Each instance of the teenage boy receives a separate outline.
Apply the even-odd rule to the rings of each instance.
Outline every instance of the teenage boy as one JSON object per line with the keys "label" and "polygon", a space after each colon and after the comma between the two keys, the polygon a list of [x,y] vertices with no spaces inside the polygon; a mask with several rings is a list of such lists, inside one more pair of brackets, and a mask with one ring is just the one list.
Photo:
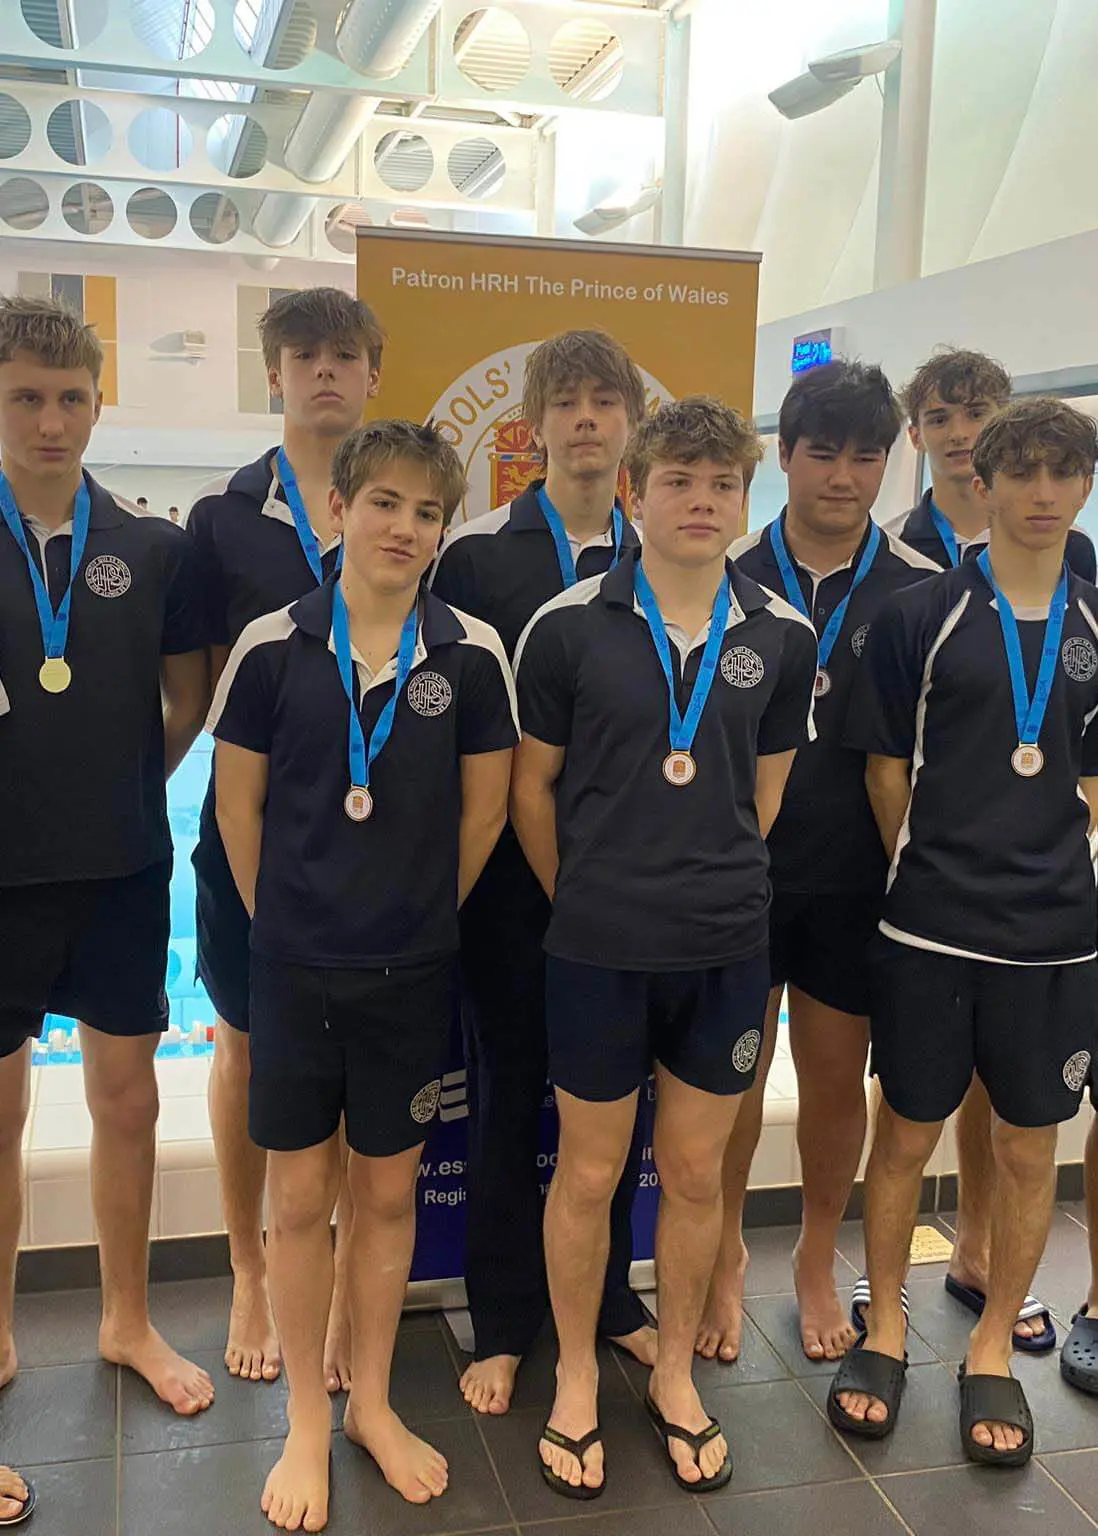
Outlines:
{"label": "teenage boy", "polygon": [[[260,319],[259,332],[272,391],[283,403],[283,443],[200,497],[190,513],[186,529],[204,552],[208,568],[212,674],[215,685],[231,648],[248,623],[306,594],[335,569],[340,543],[329,507],[332,458],[341,440],[361,422],[367,398],[377,392],[384,334],[367,305],[334,288],[314,288],[282,295]],[[194,854],[197,894],[197,969],[216,1008],[215,1051],[209,1086],[209,1107],[235,1286],[224,1361],[230,1373],[254,1381],[275,1379],[281,1365],[268,1297],[262,1229],[262,1205],[267,1159],[247,1134],[249,923],[226,860],[216,821],[212,778],[201,815],[199,841]],[[326,1349],[326,1374],[331,1391],[349,1387],[350,1358],[343,1239],[337,1236],[337,1279]],[[340,1188],[341,1215],[346,1216],[344,1185]]]}
{"label": "teenage boy", "polygon": [[388,1404],[390,1364],[413,1251],[415,1186],[425,1131],[437,1108],[452,1019],[458,906],[472,887],[504,823],[512,750],[517,735],[508,661],[494,631],[419,589],[465,486],[456,453],[431,427],[381,421],[351,434],[333,459],[332,520],[343,537],[343,570],[294,604],[248,626],[231,655],[212,707],[218,820],[241,898],[252,917],[250,1132],[269,1155],[269,1264],[271,1293],[289,1381],[289,1436],[263,1493],[262,1507],[274,1525],[316,1532],[327,1520],[331,1409],[325,1382],[324,1343],[334,1279],[329,1220],[340,1172],[339,1123],[345,1121],[353,1217],[348,1238],[348,1279],[352,1321],[351,1391],[344,1420],[346,1434],[371,1452],[389,1483],[412,1502],[426,1502],[446,1489],[446,1460],[404,1426]]}
{"label": "teenage boy", "polygon": [[751,425],[721,403],[697,397],[661,407],[637,429],[625,456],[646,536],[607,576],[584,581],[539,610],[520,644],[515,665],[524,738],[516,756],[511,812],[523,849],[553,906],[547,937],[546,993],[550,1067],[561,1123],[560,1151],[546,1209],[545,1236],[550,1290],[559,1343],[556,1398],[540,1444],[544,1477],[557,1491],[573,1499],[598,1496],[607,1475],[598,1425],[596,1321],[607,1253],[610,1203],[628,1152],[640,1089],[654,1066],[657,1078],[654,1154],[662,1189],[656,1244],[659,1303],[658,1349],[646,1402],[681,1486],[697,1493],[725,1485],[732,1473],[727,1440],[701,1403],[691,1377],[694,1343],[721,1230],[721,1160],[742,1096],[752,1085],[766,1024],[768,887],[766,843],[796,749],[808,735],[818,648],[809,622],[726,560],[763,447]]}
{"label": "teenage boy", "polygon": [[[903,392],[912,445],[927,455],[932,484],[916,506],[890,527],[906,542],[946,570],[963,560],[977,558],[988,541],[987,510],[973,483],[972,451],[979,432],[1006,405],[1012,394],[1012,379],[999,362],[976,351],[940,347],[921,365]],[[956,1121],[959,1173],[957,1233],[945,1285],[948,1292],[977,1315],[985,1303],[995,1174],[991,1137],[991,1108],[983,1085],[977,1077],[963,1102]],[[1015,1347],[1030,1352],[1043,1352],[1056,1346],[1056,1334],[1046,1305],[1029,1295],[1024,1299],[1015,1328]],[[1086,533],[1073,527],[1068,534],[1065,557],[1070,568],[1087,582],[1096,580],[1095,550]]]}
{"label": "teenage boy", "polygon": [[167,964],[171,854],[165,783],[199,732],[208,694],[201,572],[195,552],[181,532],[162,519],[128,513],[82,469],[82,458],[101,408],[102,349],[92,330],[54,302],[0,297],[0,945],[0,1387],[16,1373],[11,1311],[21,1211],[20,1147],[30,1090],[30,1045],[50,1010],[79,1018],[86,1093],[92,1120],[91,1187],[103,1289],[99,1353],[138,1372],[176,1413],[193,1414],[209,1406],[215,1394],[207,1374],[177,1354],[150,1325],[147,1303],[148,1230],[154,1177],[158,1105],[154,1055],[168,1016],[164,985]]}
{"label": "teenage boy", "polygon": [[838,1359],[854,1341],[855,1330],[837,1295],[834,1277],[835,1242],[864,1144],[866,1121],[864,1077],[868,1042],[868,952],[880,914],[887,866],[866,793],[864,755],[845,747],[842,733],[865,642],[879,608],[892,592],[937,571],[937,567],[876,526],[870,516],[902,418],[890,385],[879,368],[838,361],[800,376],[785,396],[779,418],[779,459],[788,481],[788,505],[773,524],[738,541],[730,551],[740,570],[789,600],[815,627],[821,648],[815,707],[816,740],[798,754],[769,843],[773,897],[770,913],[771,984],[764,1055],[738,1115],[725,1159],[724,1233],[698,1340],[701,1355],[734,1361],[741,1345],[743,1281],[748,1257],[741,1224],[749,1168],[761,1131],[765,1088],[783,989],[788,987],[791,1044],[798,1078],[798,1131],[803,1193],[802,1231],[793,1259],[803,1349],[811,1359]]}
{"label": "teenage boy", "polygon": [[1098,590],[1065,567],[1067,535],[1092,486],[1098,441],[1094,423],[1058,400],[1032,399],[1009,406],[984,427],[972,451],[976,486],[990,522],[990,542],[979,558],[894,597],[871,629],[847,737],[853,747],[868,752],[867,787],[891,864],[871,1017],[873,1065],[882,1093],[866,1188],[866,1243],[872,1298],[865,1346],[847,1354],[832,1385],[828,1408],[833,1424],[878,1439],[894,1427],[905,1374],[905,1321],[901,1295],[924,1166],[976,1072],[990,1097],[995,1178],[986,1302],[960,1372],[962,1448],[972,1460],[1019,1466],[1033,1453],[1033,1425],[1022,1387],[1010,1374],[1012,1329],[1045,1244],[1054,1200],[1057,1125],[1075,1115],[1098,1042],[1095,886],[1089,839],[1098,806],[1098,732],[1089,725],[1098,708]]}
{"label": "teenage boy", "polygon": [[[475,1337],[475,1354],[461,1381],[462,1394],[477,1411],[500,1414],[508,1410],[519,1365],[536,1338],[548,1309],[537,1154],[548,1068],[544,1013],[544,939],[550,904],[508,827],[462,914],[463,1008],[470,1093],[466,1284]],[[542,604],[586,578],[604,573],[639,541],[615,499],[621,462],[629,432],[645,415],[642,378],[621,345],[599,331],[572,331],[549,339],[530,353],[524,376],[524,412],[546,464],[545,475],[507,507],[475,517],[444,545],[432,583],[435,594],[494,625],[511,656],[522,631]],[[655,1342],[650,1315],[628,1285],[632,1251],[631,1209],[639,1172],[640,1146],[633,1146],[611,1213],[612,1239],[598,1330],[647,1365],[653,1363]]]}

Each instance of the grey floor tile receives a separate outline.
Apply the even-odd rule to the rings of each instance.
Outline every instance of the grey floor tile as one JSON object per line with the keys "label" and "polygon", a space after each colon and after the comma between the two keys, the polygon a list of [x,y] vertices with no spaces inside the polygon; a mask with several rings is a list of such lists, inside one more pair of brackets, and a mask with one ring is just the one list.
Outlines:
{"label": "grey floor tile", "polygon": [[[844,1222],[840,1228],[837,1246],[840,1253],[849,1262],[859,1275],[865,1272],[866,1267],[864,1229],[862,1222]],[[948,1267],[947,1262],[913,1265],[908,1279],[927,1279],[944,1277]],[[952,1242],[955,1234],[941,1216],[920,1214],[917,1224],[935,1227]]]}
{"label": "grey floor tile", "polygon": [[115,1451],[117,1368],[100,1362],[22,1370],[0,1396],[0,1448],[7,1463],[17,1465],[73,1462],[114,1456]]}
{"label": "grey floor tile", "polygon": [[838,1536],[898,1536],[904,1528],[880,1494],[869,1481],[863,1480],[808,1487],[798,1487],[728,1498],[714,1498],[706,1502],[705,1511],[722,1536],[773,1536],[777,1533],[833,1531]]}
{"label": "grey floor tile", "polygon": [[751,1228],[746,1232],[745,1237],[750,1256],[745,1279],[744,1295],[748,1297],[786,1292],[792,1289],[792,1253],[800,1233],[799,1225],[787,1225],[774,1227]]}
{"label": "grey floor tile", "polygon": [[431,1326],[419,1324],[409,1327],[403,1322],[398,1336],[391,1377],[391,1399],[393,1408],[403,1417],[424,1420],[466,1416],[470,1412],[458,1389],[458,1374],[454,1359],[435,1316],[427,1320]]}
{"label": "grey floor tile", "polygon": [[706,1407],[726,1431],[733,1448],[735,1471],[729,1494],[796,1485],[844,1480],[856,1475],[859,1470],[839,1439],[796,1382],[787,1380],[706,1393]]}
{"label": "grey floor tile", "polygon": [[32,1520],[24,1529],[35,1536],[101,1536],[116,1536],[116,1462],[112,1459],[19,1467],[20,1473],[35,1484],[38,1501]]}
{"label": "grey floor tile", "polygon": [[[874,1441],[844,1435],[850,1451],[872,1476],[892,1472],[921,1470],[963,1464],[966,1459],[960,1443],[958,1426],[959,1394],[955,1376],[949,1367],[939,1364],[910,1367],[895,1431],[883,1440]],[[813,1378],[806,1386],[814,1401],[825,1411],[830,1382],[822,1378]]]}
{"label": "grey floor tile", "polygon": [[98,1359],[98,1330],[100,1318],[100,1293],[98,1288],[17,1294],[15,1306],[15,1335],[21,1367],[31,1367],[90,1362]]}
{"label": "grey floor tile", "polygon": [[884,1477],[878,1485],[916,1536],[1054,1536],[1093,1536],[1094,1526],[1060,1490],[1039,1463],[1031,1462],[1026,1468],[1013,1470],[974,1466]]}
{"label": "grey floor tile", "polygon": [[[791,1374],[771,1348],[750,1318],[745,1316],[740,1354],[736,1362],[728,1363],[717,1360],[706,1360],[696,1355],[694,1360],[693,1375],[700,1392],[759,1382],[783,1379]],[[619,1362],[634,1390],[643,1397],[651,1370],[637,1361],[619,1356]]]}
{"label": "grey floor tile", "polygon": [[[746,1304],[748,1313],[767,1340],[795,1377],[832,1376],[837,1367],[834,1361],[813,1361],[806,1356],[802,1347],[796,1301],[793,1295],[749,1299]],[[908,1353],[912,1364],[934,1363],[936,1355],[915,1331],[910,1331],[908,1341]],[[849,1306],[851,1290],[843,1287],[839,1294],[845,1306]]]}
{"label": "grey floor tile", "polygon": [[940,1277],[923,1277],[922,1272],[913,1270],[907,1281],[914,1329],[940,1359],[956,1365],[965,1357],[972,1329],[976,1321],[975,1315],[944,1290],[944,1274]]}
{"label": "grey floor tile", "polygon": [[591,1513],[595,1505],[575,1506],[577,1512],[584,1511],[579,1518],[522,1526],[523,1536],[713,1536],[713,1528],[699,1506],[700,1501],[681,1494],[676,1504],[654,1509],[601,1514]]}
{"label": "grey floor tile", "polygon": [[1092,1518],[1098,1520],[1098,1449],[1089,1449],[1076,1452],[1068,1452],[1042,1456],[1041,1463],[1055,1480],[1064,1487],[1074,1500],[1084,1508]]}
{"label": "grey floor tile", "polygon": [[[601,1415],[607,1470],[607,1487],[599,1502],[600,1510],[649,1508],[677,1500],[680,1495],[658,1441],[641,1403],[630,1392],[623,1398],[612,1403],[603,1402]],[[560,1519],[576,1514],[578,1509],[546,1485],[539,1470],[538,1442],[546,1415],[544,1409],[534,1409],[479,1419],[478,1424],[500,1477],[511,1509],[520,1523]]]}
{"label": "grey floor tile", "polygon": [[196,1351],[225,1350],[233,1283],[228,1276],[210,1279],[159,1283],[150,1286],[150,1314],[154,1324],[174,1348],[186,1354]]}
{"label": "grey floor tile", "polygon": [[1021,1355],[1016,1352],[1012,1360],[1012,1372],[1023,1384],[1034,1419],[1037,1454],[1098,1447],[1098,1400],[1069,1386],[1060,1375],[1057,1355],[1042,1357]]}
{"label": "grey floor tile", "polygon": [[[284,1434],[287,1391],[284,1378],[272,1383],[255,1383],[230,1376],[225,1369],[221,1352],[193,1351],[190,1357],[210,1374],[216,1391],[215,1401],[207,1411],[187,1418],[176,1414],[155,1395],[151,1388],[131,1371],[122,1372],[122,1448],[124,1454],[177,1450],[270,1438]],[[343,1398],[336,1404],[341,1415]]]}

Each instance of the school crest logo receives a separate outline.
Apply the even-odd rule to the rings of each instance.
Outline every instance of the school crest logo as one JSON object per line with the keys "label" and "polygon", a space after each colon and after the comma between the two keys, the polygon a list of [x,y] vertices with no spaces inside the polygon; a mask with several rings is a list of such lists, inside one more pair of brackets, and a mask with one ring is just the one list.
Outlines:
{"label": "school crest logo", "polygon": [[1087,1051],[1083,1050],[1075,1053],[1066,1062],[1063,1069],[1063,1079],[1067,1087],[1074,1092],[1080,1091],[1086,1083],[1089,1076],[1091,1060],[1091,1054]]}
{"label": "school crest logo", "polygon": [[417,1124],[428,1124],[434,1117],[439,1103],[441,1092],[441,1079],[436,1079],[423,1087],[413,1098],[410,1105],[410,1115]]}
{"label": "school crest logo", "polygon": [[755,1064],[761,1044],[761,1035],[760,1031],[753,1029],[744,1033],[735,1044],[732,1053],[732,1065],[737,1072],[743,1074],[748,1072]]}
{"label": "school crest logo", "polygon": [[453,695],[450,683],[438,673],[429,671],[419,673],[409,680],[406,691],[408,702],[414,711],[421,716],[429,718],[442,715],[451,704]]}
{"label": "school crest logo", "polygon": [[851,648],[855,656],[861,658],[865,644],[868,637],[870,626],[866,624],[859,627],[851,636]]}
{"label": "school crest logo", "polygon": [[1064,671],[1071,680],[1082,683],[1090,681],[1098,671],[1098,651],[1090,640],[1085,637],[1071,637],[1064,642],[1061,655]]}
{"label": "school crest logo", "polygon": [[132,578],[130,570],[123,560],[113,555],[98,555],[88,562],[85,571],[85,580],[88,587],[96,596],[109,599],[121,597],[129,590],[132,584]]}
{"label": "school crest logo", "polygon": [[735,646],[725,653],[721,660],[721,671],[726,682],[735,687],[745,689],[757,686],[762,680],[765,674],[765,667],[761,657],[753,650],[744,646]]}

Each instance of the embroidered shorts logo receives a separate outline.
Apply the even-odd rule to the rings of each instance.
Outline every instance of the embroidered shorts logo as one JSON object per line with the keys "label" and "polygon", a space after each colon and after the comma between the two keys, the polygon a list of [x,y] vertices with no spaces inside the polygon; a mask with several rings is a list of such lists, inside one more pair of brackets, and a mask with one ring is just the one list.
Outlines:
{"label": "embroidered shorts logo", "polygon": [[436,1079],[423,1087],[413,1098],[410,1105],[410,1117],[418,1124],[427,1124],[433,1119],[438,1107],[441,1091],[441,1079]]}
{"label": "embroidered shorts logo", "polygon": [[424,717],[434,717],[443,714],[452,702],[453,693],[450,683],[443,677],[435,672],[428,671],[419,673],[409,680],[406,691],[408,703],[416,713]]}
{"label": "embroidered shorts logo", "polygon": [[130,588],[132,581],[130,569],[120,558],[112,555],[98,555],[88,562],[85,571],[85,580],[88,587],[95,595],[104,598],[115,598],[123,596]]}
{"label": "embroidered shorts logo", "polygon": [[1087,1083],[1090,1071],[1091,1055],[1088,1051],[1083,1050],[1075,1053],[1066,1061],[1063,1070],[1063,1079],[1067,1087],[1073,1092],[1079,1092]]}
{"label": "embroidered shorts logo", "polygon": [[851,637],[851,648],[855,656],[861,658],[869,632],[870,627],[867,623],[855,630]]}
{"label": "embroidered shorts logo", "polygon": [[738,1040],[732,1050],[732,1065],[738,1073],[743,1074],[748,1073],[755,1064],[761,1044],[761,1035],[760,1031],[753,1029],[744,1033]]}
{"label": "embroidered shorts logo", "polygon": [[1062,661],[1065,673],[1071,680],[1082,683],[1090,681],[1098,671],[1098,651],[1090,640],[1085,637],[1071,637],[1064,642],[1062,649]]}
{"label": "embroidered shorts logo", "polygon": [[744,689],[757,686],[762,680],[765,674],[765,668],[761,657],[750,648],[743,646],[735,646],[725,653],[721,660],[721,671],[725,680],[732,686]]}

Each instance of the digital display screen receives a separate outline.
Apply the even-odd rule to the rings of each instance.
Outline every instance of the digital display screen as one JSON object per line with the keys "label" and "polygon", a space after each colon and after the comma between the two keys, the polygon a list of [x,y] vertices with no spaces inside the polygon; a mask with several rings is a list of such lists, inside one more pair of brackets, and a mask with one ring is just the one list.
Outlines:
{"label": "digital display screen", "polygon": [[792,352],[792,374],[798,375],[831,362],[834,357],[831,328],[810,333],[794,338]]}

